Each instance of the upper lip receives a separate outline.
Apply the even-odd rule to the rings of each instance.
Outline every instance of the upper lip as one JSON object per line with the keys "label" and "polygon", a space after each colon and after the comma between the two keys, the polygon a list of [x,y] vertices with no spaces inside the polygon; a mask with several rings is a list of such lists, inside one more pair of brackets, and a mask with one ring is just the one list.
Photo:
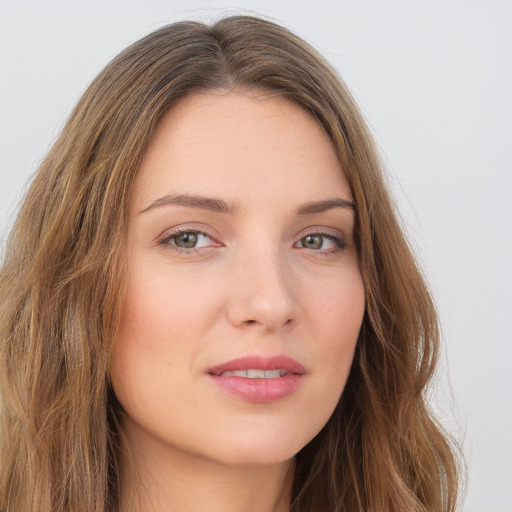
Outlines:
{"label": "upper lip", "polygon": [[303,365],[289,356],[283,355],[268,357],[254,355],[237,358],[220,364],[208,369],[207,374],[220,375],[225,372],[229,371],[255,369],[268,370],[275,370],[279,369],[284,370],[289,373],[298,374],[304,374],[306,371]]}

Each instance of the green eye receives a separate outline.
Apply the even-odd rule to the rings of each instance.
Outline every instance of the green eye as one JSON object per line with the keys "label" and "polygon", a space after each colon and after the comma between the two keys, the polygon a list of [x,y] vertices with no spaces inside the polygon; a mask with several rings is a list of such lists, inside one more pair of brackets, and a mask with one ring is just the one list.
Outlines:
{"label": "green eye", "polygon": [[324,237],[320,235],[309,235],[307,236],[302,238],[300,241],[303,247],[311,249],[321,249],[323,245],[323,239]]}
{"label": "green eye", "polygon": [[194,252],[189,250],[205,248],[216,245],[218,245],[207,235],[199,231],[194,231],[179,231],[169,235],[162,239],[159,243],[159,245],[178,251]]}
{"label": "green eye", "polygon": [[330,234],[316,233],[311,233],[301,238],[297,244],[301,248],[309,249],[314,251],[333,252],[344,249],[346,246],[346,242],[342,237]]}
{"label": "green eye", "polygon": [[171,239],[177,247],[184,248],[192,248],[196,247],[198,240],[198,234],[193,232],[185,232],[175,236]]}

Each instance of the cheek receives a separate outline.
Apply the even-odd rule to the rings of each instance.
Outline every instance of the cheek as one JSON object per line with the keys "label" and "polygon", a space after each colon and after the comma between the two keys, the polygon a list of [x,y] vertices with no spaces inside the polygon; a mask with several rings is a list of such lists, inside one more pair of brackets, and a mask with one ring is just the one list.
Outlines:
{"label": "cheek", "polygon": [[318,339],[333,347],[334,351],[338,347],[341,351],[347,343],[355,343],[363,319],[365,308],[365,292],[363,282],[359,272],[353,272],[334,277],[324,282],[322,287],[317,291],[310,303],[310,313],[312,320],[312,324],[319,333]]}
{"label": "cheek", "polygon": [[133,337],[137,332],[145,343],[168,343],[178,339],[185,339],[193,337],[203,330],[207,330],[213,319],[218,315],[217,308],[218,302],[214,283],[210,283],[210,278],[202,273],[178,272],[168,265],[155,265],[134,266],[132,270],[132,276],[128,284],[122,316],[123,338]]}
{"label": "cheek", "polygon": [[211,337],[212,328],[219,316],[219,304],[217,288],[210,278],[202,273],[177,272],[165,264],[154,264],[142,261],[142,265],[134,262],[127,287],[121,320],[111,359],[111,377],[114,388],[121,402],[124,400],[144,402],[144,392],[150,395],[160,390],[164,382],[170,382],[174,385],[186,382],[201,350]]}
{"label": "cheek", "polygon": [[332,279],[324,287],[322,293],[318,293],[311,302],[309,313],[311,320],[311,339],[315,341],[310,346],[311,354],[317,368],[321,368],[320,382],[326,392],[337,402],[341,394],[350,370],[365,310],[365,295],[363,282],[359,273],[354,272],[337,279]]}

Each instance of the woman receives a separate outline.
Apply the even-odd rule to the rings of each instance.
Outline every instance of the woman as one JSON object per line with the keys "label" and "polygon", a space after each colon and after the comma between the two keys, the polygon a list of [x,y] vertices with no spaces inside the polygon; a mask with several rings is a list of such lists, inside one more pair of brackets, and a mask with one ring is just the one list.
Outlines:
{"label": "woman", "polygon": [[275,24],[254,17],[230,17],[209,26],[188,21],[164,27],[126,49],[101,72],[80,101],[33,181],[12,233],[1,274],[2,454],[0,509],[4,511],[250,510],[255,511],[446,511],[455,509],[457,479],[453,451],[425,403],[424,393],[435,367],[438,350],[437,320],[433,304],[393,212],[371,137],[350,94],[331,67],[303,41]]}

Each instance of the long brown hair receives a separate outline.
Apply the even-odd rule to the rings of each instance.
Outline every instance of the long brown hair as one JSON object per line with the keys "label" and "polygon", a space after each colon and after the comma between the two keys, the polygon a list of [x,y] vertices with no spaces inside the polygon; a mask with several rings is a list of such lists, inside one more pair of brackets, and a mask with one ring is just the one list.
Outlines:
{"label": "long brown hair", "polygon": [[180,22],[162,28],[127,48],[102,71],[85,93],[34,178],[10,237],[0,275],[0,373],[2,408],[1,431],[0,509],[4,512],[114,511],[118,492],[117,463],[119,452],[118,406],[109,384],[109,358],[122,304],[126,267],[121,251],[127,226],[127,205],[135,175],[156,124],[166,110],[190,92],[200,90],[257,88],[284,96],[314,115],[333,143],[357,204],[356,236],[366,293],[366,312],[350,377],[336,410],[322,431],[297,456],[292,508],[296,512],[454,511],[457,493],[457,471],[453,447],[430,412],[424,394],[435,368],[439,341],[437,318],[431,297],[405,239],[388,194],[373,140],[351,95],[330,65],[305,42],[279,25],[255,17],[237,16],[222,19],[211,26],[195,22]]}

